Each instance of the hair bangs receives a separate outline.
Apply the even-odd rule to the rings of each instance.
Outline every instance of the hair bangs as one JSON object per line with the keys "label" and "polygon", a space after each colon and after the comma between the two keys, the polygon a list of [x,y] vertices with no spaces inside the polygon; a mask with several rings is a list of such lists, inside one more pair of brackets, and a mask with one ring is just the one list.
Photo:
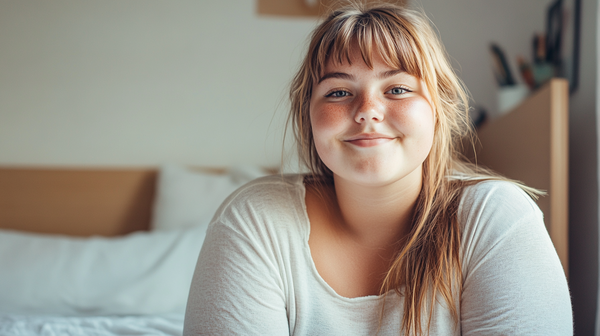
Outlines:
{"label": "hair bangs", "polygon": [[313,82],[316,83],[324,71],[324,67],[328,62],[352,64],[351,55],[357,47],[362,59],[369,68],[373,68],[373,59],[374,55],[380,56],[386,65],[392,68],[399,69],[419,78],[425,78],[424,72],[423,55],[416,54],[422,50],[407,27],[396,17],[389,17],[394,14],[381,11],[382,12],[354,13],[349,13],[332,22],[332,27],[322,37],[320,45],[316,50],[315,61],[312,74]]}

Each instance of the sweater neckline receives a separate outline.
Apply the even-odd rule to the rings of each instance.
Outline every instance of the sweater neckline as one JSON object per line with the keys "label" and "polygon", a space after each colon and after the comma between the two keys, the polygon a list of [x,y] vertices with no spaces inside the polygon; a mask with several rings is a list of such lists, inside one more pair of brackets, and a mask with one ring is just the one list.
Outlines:
{"label": "sweater neckline", "polygon": [[386,298],[386,296],[390,297],[397,296],[396,292],[392,290],[385,294],[377,295],[372,295],[356,297],[346,297],[339,294],[324,280],[318,271],[314,262],[310,248],[309,241],[311,226],[307,211],[306,202],[306,187],[304,182],[307,175],[298,174],[294,182],[298,187],[299,192],[297,194],[299,204],[301,204],[301,210],[298,215],[302,230],[302,234],[303,253],[305,253],[305,257],[308,261],[311,274],[314,280],[319,283],[321,287],[335,299],[347,303],[353,303],[372,302],[379,301]]}

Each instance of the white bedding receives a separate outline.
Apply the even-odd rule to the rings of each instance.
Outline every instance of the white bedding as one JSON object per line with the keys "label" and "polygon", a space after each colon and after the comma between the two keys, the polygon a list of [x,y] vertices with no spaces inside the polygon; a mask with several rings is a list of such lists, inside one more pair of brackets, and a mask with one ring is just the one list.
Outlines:
{"label": "white bedding", "polygon": [[153,316],[175,313],[184,314],[194,268],[205,235],[206,225],[169,231],[138,232],[124,236],[112,238],[99,237],[81,238],[35,234],[5,230],[0,230],[0,314],[81,316],[135,316],[148,315]]}
{"label": "white bedding", "polygon": [[173,314],[162,316],[124,316],[102,317],[70,317],[23,315],[0,315],[0,336],[8,336],[94,336],[150,335],[163,336],[182,336],[183,324],[183,314]]}
{"label": "white bedding", "polygon": [[229,169],[226,175],[212,175],[189,171],[182,167],[167,165],[161,169],[155,205],[152,231],[133,233],[125,236],[109,238],[103,237],[82,238],[0,230],[0,329],[0,336],[52,336],[89,335],[93,336],[140,335],[182,335],[183,318],[193,272],[209,221],[220,204],[233,190],[252,179],[265,173],[256,168],[239,166]]}

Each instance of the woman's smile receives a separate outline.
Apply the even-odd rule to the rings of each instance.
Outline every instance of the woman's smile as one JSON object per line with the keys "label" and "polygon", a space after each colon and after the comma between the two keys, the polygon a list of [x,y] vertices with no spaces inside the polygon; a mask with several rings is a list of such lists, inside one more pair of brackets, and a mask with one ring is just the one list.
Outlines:
{"label": "woman's smile", "polygon": [[377,133],[362,133],[355,136],[350,137],[350,138],[343,141],[355,146],[362,147],[372,147],[392,142],[397,138],[395,137]]}

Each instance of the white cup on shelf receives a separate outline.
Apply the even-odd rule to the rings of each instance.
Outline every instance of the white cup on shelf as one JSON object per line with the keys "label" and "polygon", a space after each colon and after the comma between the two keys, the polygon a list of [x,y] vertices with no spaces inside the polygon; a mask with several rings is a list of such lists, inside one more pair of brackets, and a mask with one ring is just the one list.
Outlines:
{"label": "white cup on shelf", "polygon": [[497,97],[498,101],[498,110],[499,114],[504,114],[508,112],[519,105],[529,94],[530,90],[528,86],[524,84],[516,84],[516,85],[500,87]]}

